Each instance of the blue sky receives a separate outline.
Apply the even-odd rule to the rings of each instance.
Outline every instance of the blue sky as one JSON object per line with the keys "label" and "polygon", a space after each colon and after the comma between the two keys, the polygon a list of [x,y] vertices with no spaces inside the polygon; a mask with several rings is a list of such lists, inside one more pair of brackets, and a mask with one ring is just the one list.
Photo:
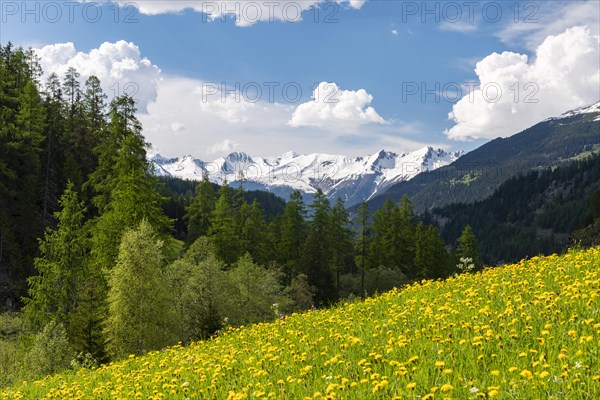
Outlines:
{"label": "blue sky", "polygon": [[[263,19],[268,18],[268,10],[262,2],[230,2],[239,12],[220,19],[221,2],[164,1],[93,5],[56,2],[26,2],[1,2],[0,41],[39,49],[46,69],[60,73],[73,64],[85,75],[99,74],[108,92],[132,82],[139,88],[140,116],[149,140],[162,152],[172,156],[190,153],[203,158],[214,157],[235,149],[258,155],[273,155],[289,150],[357,155],[372,153],[381,147],[402,153],[428,144],[453,150],[474,148],[494,137],[511,135],[541,119],[600,99],[598,48],[599,3],[594,1],[548,2],[477,2],[470,7],[466,2],[361,1],[317,4],[289,1],[271,4],[288,6],[285,19],[276,8],[273,20],[251,21],[259,5]],[[469,98],[464,84],[472,82],[472,91],[486,87],[503,90],[500,100]],[[317,87],[334,88],[324,97],[335,103],[318,105],[311,97]],[[290,22],[298,8],[305,8],[301,21]],[[558,67],[556,61],[567,59],[571,64]],[[476,63],[482,61],[480,71],[474,72]],[[288,99],[284,98],[283,86],[288,87]],[[258,101],[245,101],[244,94]],[[523,102],[527,95],[536,102]],[[238,88],[241,99],[232,92]],[[423,88],[430,91],[423,99]]]}

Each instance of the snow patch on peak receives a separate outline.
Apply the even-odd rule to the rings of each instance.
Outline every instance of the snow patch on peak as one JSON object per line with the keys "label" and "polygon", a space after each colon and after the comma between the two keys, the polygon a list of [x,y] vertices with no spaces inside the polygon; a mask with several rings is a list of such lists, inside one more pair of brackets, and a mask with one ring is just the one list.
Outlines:
{"label": "snow patch on peak", "polygon": [[314,193],[320,188],[331,200],[340,197],[346,200],[346,205],[350,206],[383,191],[396,182],[410,179],[421,172],[438,168],[450,164],[463,154],[463,152],[450,153],[427,146],[417,151],[397,154],[383,149],[371,155],[353,158],[341,155],[333,155],[317,153],[309,154],[300,154],[290,151],[276,157],[252,157],[242,152],[235,152],[211,162],[206,162],[196,159],[189,155],[181,158],[167,158],[155,155],[149,156],[157,175],[175,176],[183,179],[200,180],[205,173],[212,182],[221,184],[225,181],[233,183],[243,178],[247,182],[245,186],[270,191],[287,198],[293,190],[299,190],[309,195]]}
{"label": "snow patch on peak", "polygon": [[[600,113],[600,101],[594,104],[573,109],[564,113],[559,116],[553,117],[548,118],[541,122],[544,122],[566,118],[572,117],[578,115],[594,113]],[[598,120],[597,117],[594,121]]]}

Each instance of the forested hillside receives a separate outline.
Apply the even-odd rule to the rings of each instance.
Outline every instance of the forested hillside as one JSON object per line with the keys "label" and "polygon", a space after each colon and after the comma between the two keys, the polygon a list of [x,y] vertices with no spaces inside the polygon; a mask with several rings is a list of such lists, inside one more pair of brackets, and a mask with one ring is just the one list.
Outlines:
{"label": "forested hillside", "polygon": [[487,199],[470,204],[454,204],[433,210],[424,217],[428,222],[435,221],[441,228],[442,235],[448,243],[454,242],[459,236],[464,226],[470,225],[479,241],[480,249],[486,263],[493,264],[504,262],[513,262],[528,256],[564,251],[569,243],[569,237],[576,230],[590,224],[600,216],[598,212],[600,197],[600,153],[560,168],[549,168],[514,177],[506,181]]}
{"label": "forested hillside", "polygon": [[387,198],[398,201],[407,194],[419,213],[432,208],[454,203],[470,203],[488,198],[505,180],[520,174],[526,174],[530,171],[567,164],[575,158],[600,148],[600,114],[597,107],[590,107],[591,113],[568,113],[564,116],[543,121],[513,136],[495,139],[464,155],[452,164],[433,171],[424,172],[408,181],[399,183],[369,201],[369,209],[374,210],[382,206]]}

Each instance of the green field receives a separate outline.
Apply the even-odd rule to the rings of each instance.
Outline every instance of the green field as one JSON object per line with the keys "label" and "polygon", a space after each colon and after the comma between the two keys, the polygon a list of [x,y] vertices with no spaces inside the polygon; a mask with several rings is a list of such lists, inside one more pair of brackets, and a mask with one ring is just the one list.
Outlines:
{"label": "green field", "polygon": [[600,399],[600,248],[588,250],[573,250],[563,256],[536,257],[516,264],[463,275],[443,281],[426,281],[361,302],[341,305],[332,309],[293,315],[279,321],[226,330],[213,340],[195,343],[186,347],[178,346],[104,366],[94,371],[81,370],[23,384],[0,393],[5,399],[44,398],[242,399],[246,398],[275,399],[329,398],[352,399],[379,398],[416,399],[469,399],[495,397],[501,399]]}

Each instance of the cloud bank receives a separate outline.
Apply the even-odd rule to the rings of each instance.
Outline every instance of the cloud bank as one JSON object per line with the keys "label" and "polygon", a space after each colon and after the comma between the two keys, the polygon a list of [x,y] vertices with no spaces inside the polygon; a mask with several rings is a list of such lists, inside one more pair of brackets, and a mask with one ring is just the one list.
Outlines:
{"label": "cloud bank", "polygon": [[550,35],[538,46],[532,61],[527,55],[510,52],[494,53],[484,58],[476,64],[475,72],[479,81],[479,86],[454,104],[449,117],[456,124],[445,132],[447,137],[454,140],[467,140],[510,136],[546,118],[558,115],[568,110],[597,102],[600,98],[600,38],[586,27],[579,26],[568,29],[557,35]]}

